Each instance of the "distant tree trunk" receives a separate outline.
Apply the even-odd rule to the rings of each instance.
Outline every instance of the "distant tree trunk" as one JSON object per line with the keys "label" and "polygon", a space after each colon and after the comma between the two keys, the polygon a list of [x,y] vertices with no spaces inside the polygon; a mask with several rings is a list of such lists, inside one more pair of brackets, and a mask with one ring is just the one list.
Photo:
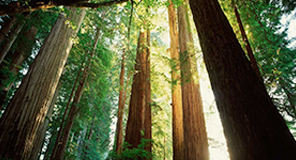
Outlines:
{"label": "distant tree trunk", "polygon": [[[72,45],[71,39],[75,31],[65,23],[67,19],[62,15],[61,15],[52,29],[51,32],[45,41],[37,56],[23,80],[20,86],[9,104],[0,121],[0,158],[21,159],[29,159],[34,145],[38,144],[35,138],[38,130],[44,125],[44,119],[47,114],[56,87]],[[77,14],[76,9],[72,9],[75,14],[74,22],[78,21],[77,26],[79,27],[84,16],[85,12],[81,10],[81,14]]]}
{"label": "distant tree trunk", "polygon": [[10,30],[15,23],[17,19],[16,16],[12,16],[6,19],[8,20],[5,21],[3,26],[1,27],[0,32],[0,45],[2,42],[8,34]]}
{"label": "distant tree trunk", "polygon": [[255,72],[262,82],[262,79],[259,68],[258,69],[258,65],[253,53],[252,49],[247,36],[245,32],[245,30],[241,20],[240,15],[238,11],[237,7],[234,2],[233,0],[232,1],[232,5],[236,16],[237,22],[239,26],[242,37],[245,44],[245,45],[249,59],[250,59],[251,65],[255,71]]}
{"label": "distant tree trunk", "polygon": [[[66,117],[71,103],[73,98],[74,93],[76,88],[76,86],[79,80],[81,73],[82,68],[81,68],[80,68],[78,72],[73,86],[69,97],[68,102],[63,113],[62,119],[60,125],[55,141],[51,154],[51,159],[56,154],[61,136],[64,126],[65,120],[66,122]],[[83,66],[84,61],[81,65],[81,67],[83,67]],[[52,136],[51,138],[53,138]]]}
{"label": "distant tree trunk", "polygon": [[[151,92],[150,73],[150,35],[150,31],[149,28],[146,32],[147,36],[146,41],[146,47],[147,45],[146,52],[146,58],[145,63],[146,61],[145,78],[146,83],[145,86],[145,102],[144,123],[144,138],[147,140],[151,140],[152,138],[152,132],[151,127],[152,129],[151,112]],[[150,141],[147,145],[146,143],[145,149],[146,151],[151,153],[152,149],[152,144]]]}
{"label": "distant tree trunk", "polygon": [[120,77],[120,83],[119,98],[118,113],[118,118],[116,130],[116,153],[119,154],[120,154],[122,150],[123,138],[123,129],[122,125],[123,121],[123,115],[124,105],[123,101],[124,87],[124,82],[125,58],[125,51],[123,51],[122,56],[121,68]]}
{"label": "distant tree trunk", "polygon": [[83,93],[84,87],[85,84],[90,71],[91,66],[91,62],[94,56],[95,51],[99,40],[100,35],[100,31],[98,28],[97,32],[94,45],[89,57],[88,62],[84,68],[83,73],[78,85],[77,89],[75,93],[74,99],[71,106],[67,119],[67,123],[66,123],[64,128],[63,129],[61,136],[57,145],[57,149],[55,153],[56,154],[52,154],[51,159],[54,160],[62,160],[64,156],[69,138],[72,127],[73,126],[75,117],[79,110],[77,104],[79,104],[81,98]]}
{"label": "distant tree trunk", "polygon": [[286,125],[285,122],[276,109],[267,93],[263,83],[259,80],[254,70],[247,59],[238,41],[217,0],[190,0],[190,4],[203,53],[205,62],[209,75],[223,126],[231,159],[236,160],[273,160],[286,159],[284,160],[296,159],[296,144],[294,139]]}
{"label": "distant tree trunk", "polygon": [[192,34],[191,34],[188,15],[188,4],[183,4],[178,7],[178,20],[179,34],[180,56],[181,80],[182,97],[183,113],[184,139],[184,153],[185,159],[190,160],[209,160],[208,142],[206,129],[204,115],[199,82],[197,70],[196,57],[194,50]]}
{"label": "distant tree trunk", "polygon": [[[34,39],[37,33],[37,28],[33,26],[31,26],[31,27],[24,35],[24,36],[26,40],[26,44],[25,42],[19,45],[15,52],[13,53],[12,57],[12,61],[9,66],[9,69],[14,78],[15,77],[16,77],[18,73],[21,68],[21,66],[28,56],[28,50],[29,52],[32,48]],[[5,101],[7,94],[12,86],[13,85],[13,81],[6,85],[2,84],[5,82],[11,81],[11,77],[7,75],[3,75],[2,77],[1,75],[0,87],[1,91],[0,96],[0,110],[1,110]]]}
{"label": "distant tree trunk", "polygon": [[145,48],[146,40],[146,33],[141,31],[139,37],[138,42],[137,53],[135,67],[135,71],[133,81],[130,101],[129,108],[129,113],[128,117],[126,130],[125,141],[131,144],[130,148],[137,148],[140,143],[143,136],[141,135],[141,131],[143,131],[144,127],[144,108],[146,103],[145,98],[145,87],[146,79],[145,81],[146,61],[145,63],[146,57],[146,46]]}
{"label": "distant tree trunk", "polygon": [[179,52],[179,48],[178,35],[177,26],[176,11],[172,2],[169,0],[170,6],[169,4],[168,11],[169,18],[170,36],[170,51],[172,62],[172,71],[171,75],[172,77],[172,108],[173,116],[172,114],[173,132],[173,159],[176,160],[183,160],[184,158],[184,146],[183,125],[183,118],[182,101],[181,94],[180,73],[180,63],[179,59],[180,57]]}
{"label": "distant tree trunk", "polygon": [[25,19],[21,20],[15,24],[15,25],[11,31],[9,35],[5,40],[1,47],[0,54],[0,64],[2,63],[5,57],[9,51],[14,42],[18,36],[23,27],[25,23]]}

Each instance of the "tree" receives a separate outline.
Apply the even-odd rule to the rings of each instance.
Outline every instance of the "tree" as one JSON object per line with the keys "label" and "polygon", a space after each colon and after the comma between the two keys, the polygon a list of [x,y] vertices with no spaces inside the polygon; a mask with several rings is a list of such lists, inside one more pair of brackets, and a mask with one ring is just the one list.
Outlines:
{"label": "tree", "polygon": [[85,66],[80,80],[79,81],[77,89],[76,88],[74,99],[70,108],[70,109],[65,126],[62,130],[62,133],[60,139],[56,141],[56,149],[53,153],[51,157],[51,159],[57,160],[55,159],[62,160],[64,157],[64,153],[65,153],[71,130],[76,116],[79,111],[79,103],[83,93],[86,82],[87,79],[90,72],[91,64],[93,58],[95,53],[96,48],[98,44],[100,36],[100,28],[97,28],[97,31],[95,39],[94,45],[91,52],[87,62]]}
{"label": "tree", "polygon": [[172,77],[172,110],[173,114],[172,118],[173,128],[173,159],[176,160],[180,160],[184,159],[184,146],[183,125],[183,117],[182,104],[181,93],[180,76],[179,49],[178,35],[177,26],[176,11],[172,2],[170,1],[169,0],[170,4],[168,8],[169,21],[170,33],[170,51],[172,62],[172,69],[171,73]]}
{"label": "tree", "polygon": [[122,56],[121,69],[120,76],[120,80],[119,97],[118,108],[117,117],[118,117],[116,129],[116,140],[115,138],[116,144],[116,150],[117,154],[120,154],[121,150],[122,152],[123,136],[123,127],[122,129],[123,121],[122,123],[123,119],[124,101],[124,79],[125,61],[125,51],[123,51]]}
{"label": "tree", "polygon": [[34,62],[31,66],[26,76],[23,80],[22,83],[13,97],[0,121],[0,130],[2,131],[0,135],[0,158],[24,159],[28,159],[34,145],[39,143],[36,140],[36,134],[39,128],[43,126],[44,119],[46,115],[63,68],[72,45],[72,37],[80,25],[84,16],[84,11],[81,11],[79,15],[76,9],[71,9],[72,12],[77,14],[72,14],[73,21],[78,23],[76,29],[71,28],[65,23],[67,19],[62,13],[58,19],[50,34],[46,40]]}
{"label": "tree", "polygon": [[1,47],[0,56],[0,64],[2,63],[4,59],[14,42],[18,36],[23,27],[25,23],[25,19],[22,19],[18,22],[17,22],[13,29],[11,31],[7,39],[6,39]]}
{"label": "tree", "polygon": [[296,144],[283,119],[279,114],[276,108],[269,97],[263,84],[258,78],[246,57],[240,45],[235,36],[231,27],[219,5],[217,0],[204,1],[200,0],[195,1],[190,0],[190,4],[203,53],[206,66],[208,71],[224,130],[231,159],[260,159],[264,160],[281,159],[295,159],[296,155]]}
{"label": "tree", "polygon": [[145,111],[146,101],[145,97],[146,85],[146,59],[147,51],[145,46],[147,38],[147,36],[145,32],[140,32],[138,41],[137,54],[135,66],[135,71],[133,81],[130,101],[128,118],[126,130],[125,141],[131,145],[129,148],[137,148],[138,146],[141,142],[141,140],[145,134],[144,127]]}
{"label": "tree", "polygon": [[18,47],[12,55],[12,59],[10,64],[6,67],[9,69],[10,73],[5,75],[1,75],[1,79],[0,86],[1,90],[0,91],[0,110],[1,110],[5,102],[7,95],[13,84],[13,82],[19,71],[20,70],[23,63],[28,57],[28,52],[30,52],[32,48],[35,36],[36,36],[37,32],[38,29],[36,27],[32,26],[31,26],[29,30],[24,34],[24,41],[21,42]]}
{"label": "tree", "polygon": [[190,29],[189,19],[188,14],[188,6],[185,2],[178,7],[178,22],[179,36],[180,58],[181,80],[182,97],[183,113],[184,141],[184,153],[185,159],[191,159],[198,160],[196,159],[208,160],[209,158],[208,145],[203,108],[198,77],[196,60],[196,56],[194,52],[193,39]]}

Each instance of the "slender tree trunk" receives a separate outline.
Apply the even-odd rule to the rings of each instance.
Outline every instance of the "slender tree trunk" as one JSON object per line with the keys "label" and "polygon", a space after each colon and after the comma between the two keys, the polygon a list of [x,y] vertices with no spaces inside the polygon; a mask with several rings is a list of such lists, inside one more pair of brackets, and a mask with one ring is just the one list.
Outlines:
{"label": "slender tree trunk", "polygon": [[116,130],[116,150],[117,154],[120,154],[122,150],[123,136],[123,129],[122,125],[123,121],[123,115],[124,105],[123,101],[124,87],[124,79],[125,61],[125,51],[123,51],[122,56],[122,60],[120,76],[120,82],[119,99],[118,113],[118,118]]}
{"label": "slender tree trunk", "polygon": [[[36,134],[40,127],[43,127],[44,123],[44,119],[47,114],[56,87],[72,45],[71,39],[75,31],[65,23],[67,19],[62,15],[61,15],[41,48],[38,55],[31,66],[27,74],[24,78],[21,84],[0,120],[0,158],[23,159],[29,159],[34,145],[39,144],[36,140]],[[74,22],[78,21],[78,29],[85,14],[83,10],[80,14],[75,14]],[[73,9],[74,12],[77,9]]]}
{"label": "slender tree trunk", "polygon": [[182,91],[183,118],[184,134],[184,146],[185,150],[184,154],[185,158],[183,159],[198,160],[208,160],[209,156],[207,136],[202,101],[200,91],[199,81],[198,77],[196,60],[196,56],[194,50],[192,34],[191,34],[188,15],[188,4],[183,4],[178,7],[178,19],[179,35],[180,53],[180,57],[181,79],[182,83],[181,87]]}
{"label": "slender tree trunk", "polygon": [[128,117],[126,130],[125,141],[131,144],[130,148],[137,148],[141,141],[142,137],[141,132],[144,128],[144,108],[146,103],[145,98],[145,86],[146,80],[145,82],[146,61],[145,63],[146,57],[146,46],[145,48],[146,40],[146,33],[144,32],[140,32],[138,43],[135,70],[132,87],[130,102],[129,107],[129,113]]}
{"label": "slender tree trunk", "polygon": [[217,0],[190,0],[190,4],[193,16],[200,40],[206,66],[210,77],[212,88],[214,93],[227,141],[228,149],[231,160],[251,160],[258,159],[263,160],[296,159],[296,144],[294,139],[286,125],[285,122],[276,109],[267,93],[263,83],[258,78],[254,70],[247,59],[238,41]]}
{"label": "slender tree trunk", "polygon": [[[37,33],[37,29],[38,30],[36,27],[32,26],[25,34],[26,43],[24,43],[20,44],[13,55],[12,60],[12,61],[9,66],[9,69],[14,78],[15,77],[16,77],[18,73],[21,68],[22,63],[27,59],[28,55],[27,56],[28,52],[26,52],[31,50],[33,45],[33,41]],[[10,82],[8,85],[4,85],[3,82],[6,82],[11,81],[11,77],[7,75],[3,75],[1,79],[0,86],[1,91],[0,96],[0,110],[1,110],[5,102],[6,96],[7,98],[7,93],[8,93],[12,86],[14,81]]]}
{"label": "slender tree trunk", "polygon": [[88,62],[83,71],[82,77],[79,82],[77,89],[75,93],[74,99],[71,106],[68,116],[67,121],[67,123],[66,123],[58,143],[57,145],[57,149],[55,154],[52,154],[51,159],[54,160],[62,160],[64,156],[69,138],[72,127],[73,126],[75,117],[79,110],[77,104],[79,104],[81,97],[83,93],[84,86],[85,84],[90,71],[91,63],[92,59],[94,56],[95,50],[97,46],[99,39],[100,35],[100,31],[98,28],[95,41],[91,54],[90,52],[90,57],[88,60]]}
{"label": "slender tree trunk", "polygon": [[[151,140],[152,138],[152,129],[151,110],[151,102],[152,104],[151,97],[151,92],[150,73],[150,30],[148,30],[146,31],[147,37],[146,47],[147,45],[146,52],[146,61],[145,59],[146,64],[145,79],[146,82],[145,87],[145,104],[144,121],[144,138],[148,140]],[[145,149],[146,151],[151,153],[152,151],[152,143],[150,142],[149,141],[147,145],[146,143]],[[149,159],[151,159],[150,157]]]}
{"label": "slender tree trunk", "polygon": [[15,23],[17,19],[15,16],[13,16],[9,17],[4,23],[6,23],[1,27],[0,32],[0,44],[2,43],[5,38],[8,34],[10,30]]}
{"label": "slender tree trunk", "polygon": [[255,71],[255,72],[260,79],[261,81],[262,79],[259,68],[258,69],[258,65],[253,53],[252,49],[247,36],[245,32],[245,30],[242,23],[239,12],[238,11],[237,7],[234,3],[233,0],[232,1],[232,3],[234,11],[236,16],[237,22],[239,26],[242,37],[245,44],[245,45],[249,59],[250,59],[251,65]]}
{"label": "slender tree trunk", "polygon": [[184,146],[183,125],[183,118],[182,101],[181,94],[180,73],[180,64],[179,57],[180,59],[179,50],[178,33],[177,28],[177,24],[176,11],[172,2],[169,0],[170,6],[169,4],[168,11],[169,18],[170,36],[170,51],[172,62],[172,74],[171,72],[172,80],[172,108],[173,116],[172,114],[173,132],[173,159],[176,160],[183,160],[184,158]]}
{"label": "slender tree trunk", "polygon": [[[67,114],[72,100],[73,99],[73,95],[76,88],[76,86],[79,80],[81,72],[81,68],[79,70],[73,86],[69,97],[67,105],[66,105],[60,125],[59,130],[56,137],[53,149],[51,154],[51,158],[56,154],[58,147],[62,132],[64,127],[64,122],[65,124]],[[83,65],[84,61],[81,65],[82,68]]]}
{"label": "slender tree trunk", "polygon": [[15,25],[11,31],[7,39],[6,39],[1,47],[0,54],[0,64],[2,63],[5,57],[9,51],[14,42],[22,29],[25,24],[25,19],[24,19],[22,20],[21,20],[15,24]]}

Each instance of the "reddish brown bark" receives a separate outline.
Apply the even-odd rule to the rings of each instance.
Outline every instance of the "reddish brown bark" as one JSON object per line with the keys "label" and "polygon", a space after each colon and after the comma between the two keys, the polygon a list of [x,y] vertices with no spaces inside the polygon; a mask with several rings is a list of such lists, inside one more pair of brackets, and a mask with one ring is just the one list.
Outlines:
{"label": "reddish brown bark", "polygon": [[[152,129],[151,112],[151,92],[150,73],[150,30],[147,30],[146,32],[147,36],[146,43],[146,58],[145,63],[146,61],[145,78],[146,83],[145,86],[145,100],[144,123],[144,136],[143,138],[147,140],[151,140],[152,138],[152,132],[151,127]],[[152,149],[152,145],[149,141],[147,145],[146,143],[145,149],[146,151],[151,153]]]}
{"label": "reddish brown bark", "polygon": [[61,137],[59,140],[55,154],[52,154],[51,159],[56,160],[62,160],[64,156],[69,138],[72,127],[73,126],[75,117],[79,110],[78,105],[82,96],[85,84],[90,71],[91,64],[92,58],[93,60],[94,55],[100,36],[100,30],[98,29],[96,34],[95,41],[92,51],[88,60],[88,62],[83,71],[83,73],[78,85],[77,90],[76,88],[74,99],[71,106],[67,119],[67,122],[64,127],[62,132]]}
{"label": "reddish brown bark", "polygon": [[224,129],[225,136],[227,140],[228,150],[230,154],[230,158],[234,160],[251,160],[258,159],[263,160],[296,159],[296,144],[294,139],[284,121],[273,104],[262,82],[258,78],[254,70],[247,59],[232,29],[217,0],[190,0],[190,5],[203,52],[205,62],[209,75],[216,102]]}
{"label": "reddish brown bark", "polygon": [[172,109],[173,115],[172,113],[173,133],[173,159],[176,160],[183,160],[184,158],[184,147],[183,126],[183,117],[182,102],[181,93],[180,74],[179,51],[179,47],[177,25],[176,11],[172,2],[169,0],[170,6],[169,4],[168,11],[169,18],[170,36],[170,53],[172,61],[173,61],[172,70],[171,77],[172,75]]}
{"label": "reddish brown bark", "polygon": [[124,105],[123,100],[124,89],[124,85],[125,61],[125,51],[123,51],[122,56],[121,68],[120,77],[120,83],[119,98],[118,113],[118,118],[116,130],[116,150],[117,154],[120,154],[122,150],[123,138],[123,131],[122,126]]}
{"label": "reddish brown bark", "polygon": [[[19,159],[29,159],[34,145],[37,145],[36,136],[38,130],[43,127],[45,117],[47,113],[56,88],[70,50],[72,46],[71,38],[72,38],[76,31],[67,25],[65,16],[61,15],[52,29],[50,34],[49,34],[40,50],[38,55],[31,66],[27,74],[24,78],[20,86],[9,104],[0,121],[0,158]],[[82,21],[84,14],[79,14],[74,16],[73,21],[77,23],[78,29]]]}
{"label": "reddish brown bark", "polygon": [[145,87],[146,79],[145,81],[146,61],[145,63],[146,57],[146,46],[145,48],[146,40],[146,33],[144,32],[140,32],[138,43],[135,70],[132,87],[130,102],[129,107],[129,112],[126,130],[125,141],[131,144],[130,148],[137,148],[140,143],[143,136],[141,132],[144,128],[144,110],[146,102],[145,99]]}
{"label": "reddish brown bark", "polygon": [[183,4],[178,7],[178,22],[179,34],[180,56],[181,80],[183,114],[184,138],[184,159],[193,160],[208,160],[209,158],[207,135],[204,116],[198,76],[197,70],[196,57],[195,53],[193,51],[193,39],[190,30],[188,15],[188,8],[187,4]]}

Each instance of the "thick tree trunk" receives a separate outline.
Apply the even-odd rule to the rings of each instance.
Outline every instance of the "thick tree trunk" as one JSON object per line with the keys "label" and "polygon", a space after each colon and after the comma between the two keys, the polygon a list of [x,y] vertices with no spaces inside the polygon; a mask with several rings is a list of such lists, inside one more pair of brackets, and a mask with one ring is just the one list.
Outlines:
{"label": "thick tree trunk", "polygon": [[[45,41],[36,58],[10,103],[0,121],[0,158],[23,159],[29,159],[34,145],[38,144],[35,138],[40,127],[43,127],[44,119],[47,114],[56,87],[72,45],[71,39],[75,31],[65,23],[67,19],[62,14],[58,19],[50,34]],[[74,22],[78,22],[77,25],[79,27],[82,21],[85,12],[81,10],[81,14],[77,14],[76,9],[72,9],[75,14]]]}
{"label": "thick tree trunk", "polygon": [[77,104],[79,104],[81,98],[83,93],[84,87],[85,84],[90,71],[91,63],[92,59],[93,59],[96,48],[99,40],[100,35],[100,31],[98,28],[95,41],[92,51],[88,60],[88,62],[83,71],[83,73],[78,85],[77,89],[75,93],[74,99],[71,106],[68,116],[67,121],[67,123],[66,123],[58,143],[57,146],[57,148],[55,154],[52,154],[51,159],[54,160],[62,160],[64,156],[69,138],[70,134],[70,132],[74,123],[74,120],[76,115],[79,110]]}
{"label": "thick tree trunk", "polygon": [[[144,122],[144,138],[147,140],[151,140],[152,138],[152,129],[151,110],[151,92],[150,73],[150,34],[150,30],[147,30],[146,32],[147,36],[146,41],[146,58],[145,63],[146,61],[145,78],[146,83],[145,86],[145,101]],[[150,142],[149,141],[147,145],[146,143],[145,150],[150,153],[151,153],[152,149],[152,143]]]}
{"label": "thick tree trunk", "polygon": [[173,115],[172,113],[173,133],[173,159],[176,160],[183,160],[184,158],[184,146],[183,125],[183,118],[182,101],[181,94],[180,73],[180,65],[179,60],[180,56],[179,53],[179,47],[177,25],[176,11],[172,2],[169,0],[170,6],[169,4],[168,11],[169,18],[170,36],[170,53],[172,61],[172,74],[171,72],[172,80],[172,109]]}
{"label": "thick tree trunk", "polygon": [[232,3],[234,11],[236,16],[237,22],[239,26],[242,37],[245,44],[245,45],[249,59],[250,59],[251,65],[255,71],[255,72],[260,79],[261,81],[262,79],[259,68],[258,69],[258,65],[253,53],[252,49],[247,36],[245,32],[245,30],[242,23],[239,12],[238,11],[237,7],[234,3],[233,0],[232,1]]}
{"label": "thick tree trunk", "polygon": [[[37,29],[38,30],[36,27],[32,26],[24,35],[24,36],[26,40],[26,44],[25,42],[21,44],[18,47],[15,52],[12,56],[12,61],[9,66],[9,69],[14,78],[15,77],[16,77],[18,73],[21,68],[22,63],[27,59],[28,55],[27,56],[28,52],[32,49],[34,39],[37,33]],[[7,94],[12,86],[13,85],[13,81],[11,81],[11,76],[5,75],[1,76],[0,87],[1,91],[0,96],[0,110],[1,110],[5,101]],[[3,82],[8,82],[9,81],[11,82],[7,85],[4,85]]]}
{"label": "thick tree trunk", "polygon": [[203,52],[204,58],[211,82],[224,130],[227,141],[230,158],[234,160],[251,160],[258,159],[263,160],[296,159],[296,144],[294,139],[286,125],[285,122],[276,109],[267,93],[263,83],[258,78],[254,70],[247,59],[238,41],[217,0],[190,0],[190,4]]}
{"label": "thick tree trunk", "polygon": [[145,48],[146,40],[146,33],[144,32],[140,32],[138,43],[135,70],[132,87],[130,102],[129,107],[129,113],[128,117],[126,130],[125,141],[131,144],[130,148],[137,148],[141,141],[142,137],[141,132],[144,128],[144,108],[146,103],[145,98],[145,87],[146,79],[145,81],[146,61],[145,63],[146,57],[146,46]]}
{"label": "thick tree trunk", "polygon": [[10,17],[4,22],[5,24],[1,27],[0,34],[0,45],[2,42],[8,34],[10,30],[15,23],[17,19],[16,16],[12,16]]}
{"label": "thick tree trunk", "polygon": [[5,57],[9,51],[14,42],[18,36],[20,32],[25,24],[25,19],[21,20],[17,23],[15,25],[11,31],[9,35],[5,40],[1,47],[0,54],[0,64],[2,63]]}
{"label": "thick tree trunk", "polygon": [[183,159],[198,160],[208,160],[209,158],[208,143],[204,115],[199,83],[198,75],[197,71],[196,56],[194,50],[192,34],[191,34],[188,16],[188,4],[183,4],[178,7],[178,21],[179,33],[180,55],[181,81],[183,113],[184,139],[184,146],[185,150],[184,154],[185,158]]}
{"label": "thick tree trunk", "polygon": [[36,131],[36,136],[35,140],[36,142],[35,144],[37,145],[34,145],[29,159],[32,160],[36,160],[38,156],[39,153],[41,153],[42,147],[44,142],[43,142],[45,137],[46,131],[52,115],[52,111],[53,111],[56,100],[58,96],[58,94],[62,84],[62,81],[59,81],[59,82],[56,89],[53,97],[49,108],[46,116],[44,120],[44,124],[42,128],[41,126],[37,132]]}
{"label": "thick tree trunk", "polygon": [[125,51],[123,51],[122,56],[121,68],[120,77],[120,83],[119,98],[118,113],[118,118],[116,130],[116,150],[117,154],[120,154],[122,150],[123,138],[123,131],[122,127],[123,123],[123,115],[124,105],[123,101],[124,85],[125,61]]}

